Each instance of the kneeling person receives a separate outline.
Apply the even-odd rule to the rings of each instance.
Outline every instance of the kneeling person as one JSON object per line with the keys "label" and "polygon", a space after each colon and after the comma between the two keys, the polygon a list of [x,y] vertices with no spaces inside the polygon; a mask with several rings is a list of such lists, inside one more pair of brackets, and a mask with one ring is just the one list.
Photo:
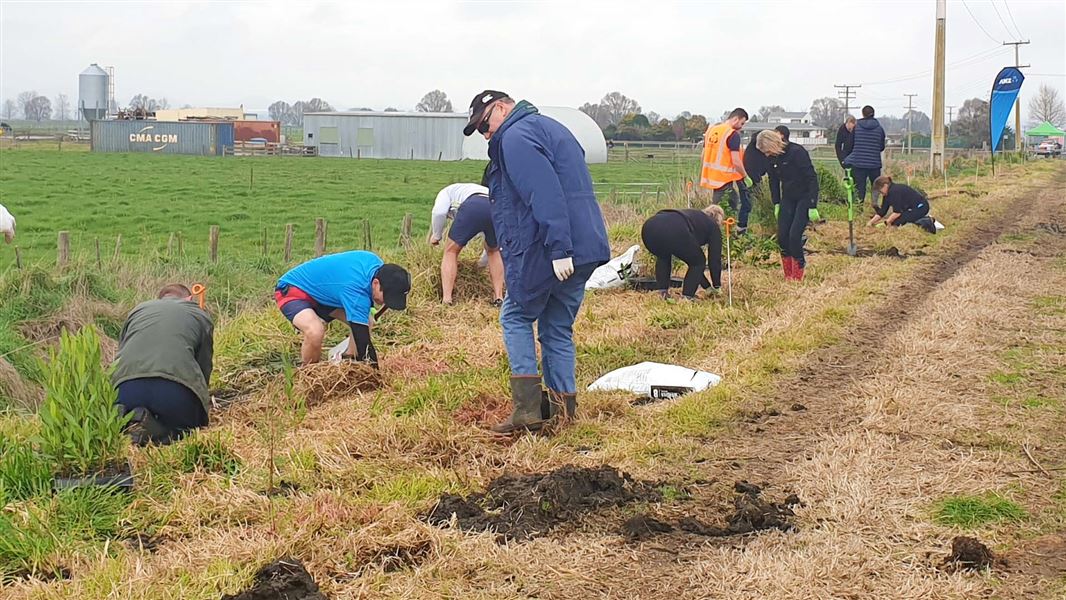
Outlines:
{"label": "kneeling person", "polygon": [[[657,291],[664,299],[668,297],[673,257],[677,257],[689,267],[683,280],[682,293],[684,299],[695,299],[697,288],[720,290],[721,284],[722,244],[721,224],[724,218],[724,211],[720,206],[713,204],[703,210],[689,209],[668,209],[660,211],[648,219],[642,227],[641,236],[645,246],[656,258],[655,274]],[[705,267],[709,267],[711,278],[709,283],[704,274]],[[705,260],[703,246],[707,246]]]}
{"label": "kneeling person", "polygon": [[397,310],[405,310],[411,285],[410,276],[406,270],[396,264],[386,264],[375,254],[365,251],[351,251],[319,257],[297,266],[281,277],[275,289],[275,299],[280,310],[303,336],[301,355],[302,365],[320,361],[327,324],[336,318],[347,322],[351,330],[348,349],[344,357],[377,365],[377,354],[370,337],[371,311],[374,305]]}
{"label": "kneeling person", "polygon": [[446,218],[451,217],[453,222],[448,232],[441,265],[442,302],[451,305],[458,269],[458,257],[463,248],[480,233],[484,235],[486,258],[494,296],[493,305],[502,306],[504,277],[503,265],[491,217],[491,207],[487,188],[476,184],[460,184],[449,185],[439,193],[432,212],[432,229],[429,242],[433,245],[438,245],[442,237]]}
{"label": "kneeling person", "polygon": [[161,289],[158,299],[141,303],[131,311],[121,333],[112,382],[118,392],[118,404],[123,413],[132,413],[129,430],[134,442],[141,445],[151,442],[166,444],[181,437],[189,430],[207,425],[209,401],[208,386],[212,369],[213,341],[213,324],[210,316],[193,301],[191,291],[182,284],[171,284]]}
{"label": "kneeling person", "polygon": [[875,216],[868,222],[868,226],[874,226],[883,220],[890,226],[901,226],[909,223],[913,223],[931,233],[935,233],[936,229],[932,219],[929,215],[930,207],[928,199],[919,191],[907,185],[893,183],[892,178],[886,175],[877,178],[874,187],[881,195],[881,205],[876,210]]}

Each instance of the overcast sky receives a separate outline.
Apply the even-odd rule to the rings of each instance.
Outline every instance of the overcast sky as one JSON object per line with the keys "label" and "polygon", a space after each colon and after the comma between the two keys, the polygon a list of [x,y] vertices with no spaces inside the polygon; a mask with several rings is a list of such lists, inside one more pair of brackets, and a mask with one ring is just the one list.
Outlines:
{"label": "overcast sky", "polygon": [[[30,88],[52,98],[64,92],[76,103],[78,73],[92,62],[116,67],[116,97],[123,107],[137,93],[167,98],[172,105],[265,107],[275,100],[325,99],[338,109],[359,107],[411,109],[428,90],[441,88],[462,112],[476,92],[489,87],[544,105],[578,106],[616,90],[636,99],[644,109],[669,117],[685,110],[714,117],[735,106],[783,105],[790,110],[806,110],[814,98],[837,95],[833,84],[862,84],[856,102],[874,104],[880,114],[902,114],[906,93],[917,93],[915,108],[930,113],[936,0],[649,2],[446,2],[15,2],[0,0],[0,98],[11,98]],[[951,0],[947,12],[947,105],[957,105],[974,96],[985,98],[998,68],[1013,64],[1013,49],[999,45],[1003,40],[1032,39],[1021,51],[1022,64],[1029,63],[1022,104],[1044,82],[1066,94],[1066,4],[1061,0]]]}

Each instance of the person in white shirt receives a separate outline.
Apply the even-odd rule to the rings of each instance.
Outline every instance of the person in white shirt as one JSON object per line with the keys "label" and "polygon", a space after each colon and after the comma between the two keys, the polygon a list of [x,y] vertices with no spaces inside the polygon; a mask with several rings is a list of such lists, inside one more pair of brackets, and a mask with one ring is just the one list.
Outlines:
{"label": "person in white shirt", "polygon": [[0,205],[0,233],[2,233],[6,243],[11,243],[15,236],[15,220],[13,216],[3,205]]}
{"label": "person in white shirt", "polygon": [[470,183],[456,183],[443,188],[437,195],[432,211],[429,243],[437,246],[444,237],[444,228],[449,217],[453,221],[448,233],[441,264],[442,302],[451,305],[458,268],[458,257],[463,248],[477,235],[483,234],[489,274],[494,296],[493,305],[502,306],[504,278],[503,264],[491,219],[491,210],[487,187]]}

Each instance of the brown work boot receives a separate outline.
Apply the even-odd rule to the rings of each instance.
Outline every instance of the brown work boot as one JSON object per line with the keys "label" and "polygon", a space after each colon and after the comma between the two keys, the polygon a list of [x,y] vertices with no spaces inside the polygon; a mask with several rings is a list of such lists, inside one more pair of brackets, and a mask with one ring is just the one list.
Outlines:
{"label": "brown work boot", "polygon": [[513,408],[511,415],[503,422],[492,427],[492,431],[503,434],[507,434],[524,430],[537,430],[545,423],[542,414],[542,392],[540,376],[512,376],[510,380]]}

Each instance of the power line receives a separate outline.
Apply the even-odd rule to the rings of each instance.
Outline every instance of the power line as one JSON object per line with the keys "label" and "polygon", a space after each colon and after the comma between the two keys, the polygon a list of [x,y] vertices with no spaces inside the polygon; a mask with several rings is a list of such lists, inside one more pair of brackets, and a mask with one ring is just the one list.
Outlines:
{"label": "power line", "polygon": [[1025,37],[1021,33],[1019,28],[1018,28],[1014,19],[1012,13],[1006,0],[1002,0],[1007,12],[1010,19],[1014,27],[1019,39]]}
{"label": "power line", "polygon": [[1002,18],[997,8],[996,7],[995,0],[989,0],[992,6],[998,19],[1001,23],[1002,27],[1003,26],[1008,38],[1014,37],[1007,26],[1005,21]]}
{"label": "power line", "polygon": [[845,115],[850,114],[850,101],[856,98],[856,94],[851,89],[856,89],[861,87],[861,85],[834,85],[834,88],[838,88],[838,96],[845,101]]}
{"label": "power line", "polygon": [[[950,69],[979,63],[994,57],[998,54],[1006,50],[1000,45],[996,47],[987,49],[965,58],[959,60],[947,66]],[[864,82],[863,85],[870,86],[884,85],[929,77],[932,73],[931,69],[922,72],[879,81],[869,82]]]}
{"label": "power line", "polygon": [[988,38],[994,42],[998,42],[994,37],[990,35],[976,18],[970,9],[968,5],[965,0],[962,0],[963,5],[973,21]]}

